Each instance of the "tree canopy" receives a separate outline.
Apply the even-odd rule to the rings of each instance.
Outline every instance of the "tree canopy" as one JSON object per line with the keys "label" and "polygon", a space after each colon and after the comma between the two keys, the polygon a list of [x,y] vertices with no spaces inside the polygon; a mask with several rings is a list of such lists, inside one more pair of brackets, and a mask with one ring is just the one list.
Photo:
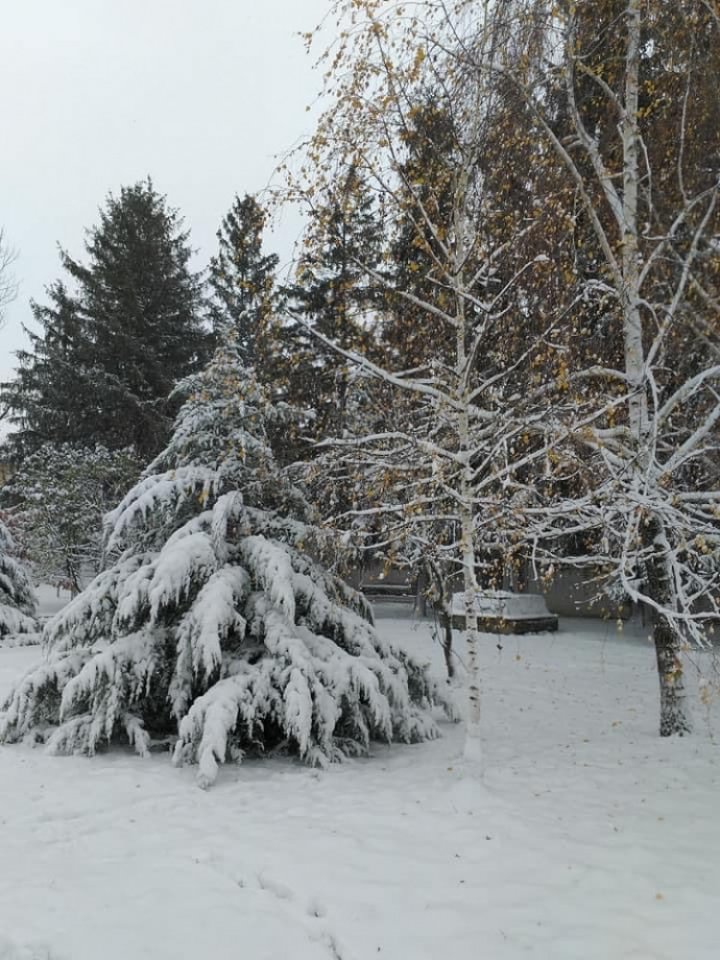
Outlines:
{"label": "tree canopy", "polygon": [[85,247],[86,259],[80,260],[61,250],[61,262],[67,277],[48,286],[48,303],[31,305],[38,330],[28,330],[32,347],[19,353],[19,366],[14,380],[3,385],[3,399],[11,414],[11,450],[18,460],[47,443],[101,444],[112,450],[132,446],[143,456],[154,455],[166,441],[173,417],[168,397],[176,381],[199,367],[207,347],[207,335],[201,323],[201,289],[199,277],[188,266],[192,252],[179,215],[148,179],[121,189],[118,196],[110,194],[100,213],[98,224],[88,231]]}

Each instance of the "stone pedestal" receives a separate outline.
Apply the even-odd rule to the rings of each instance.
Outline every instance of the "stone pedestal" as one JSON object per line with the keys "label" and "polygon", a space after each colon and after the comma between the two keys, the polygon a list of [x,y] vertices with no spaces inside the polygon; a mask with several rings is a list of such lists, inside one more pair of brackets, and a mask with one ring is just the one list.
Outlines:
{"label": "stone pedestal", "polygon": [[[558,617],[548,611],[544,598],[539,594],[518,594],[505,591],[483,591],[476,595],[475,606],[478,619],[478,629],[484,632],[507,634],[518,634],[558,630]],[[465,629],[465,598],[463,592],[453,594],[452,611],[452,624],[454,629]]]}

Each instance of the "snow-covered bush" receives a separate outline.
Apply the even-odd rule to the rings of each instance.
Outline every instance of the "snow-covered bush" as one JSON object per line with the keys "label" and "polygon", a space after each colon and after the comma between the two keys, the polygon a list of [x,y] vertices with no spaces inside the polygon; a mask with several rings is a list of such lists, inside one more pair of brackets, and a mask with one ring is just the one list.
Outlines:
{"label": "snow-covered bush", "polygon": [[12,638],[16,635],[32,636],[38,628],[34,619],[35,607],[35,595],[25,567],[15,554],[15,546],[14,541],[5,523],[0,518],[0,646],[6,638]]}
{"label": "snow-covered bush", "polygon": [[52,751],[93,753],[100,744],[125,736],[142,755],[157,738],[175,738],[175,762],[198,761],[201,786],[214,781],[219,763],[251,751],[288,747],[309,763],[321,764],[348,754],[366,753],[372,740],[418,741],[437,735],[427,708],[441,695],[423,666],[378,638],[365,600],[308,555],[319,556],[324,535],[312,525],[309,508],[299,490],[282,480],[266,441],[265,424],[281,415],[230,350],[223,351],[204,372],[183,385],[188,393],[169,445],[107,519],[110,566],[45,627],[46,659],[19,682],[0,714],[0,736],[8,742],[30,734],[47,741]]}

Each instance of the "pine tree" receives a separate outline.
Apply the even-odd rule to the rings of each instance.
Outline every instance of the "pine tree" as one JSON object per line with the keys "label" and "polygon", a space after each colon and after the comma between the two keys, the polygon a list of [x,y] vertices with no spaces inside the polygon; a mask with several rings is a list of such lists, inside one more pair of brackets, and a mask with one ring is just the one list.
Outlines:
{"label": "pine tree", "polygon": [[93,753],[99,745],[124,735],[144,754],[154,738],[176,736],[175,761],[198,761],[201,786],[213,782],[219,763],[247,752],[287,746],[308,763],[316,764],[367,751],[372,739],[415,741],[435,736],[436,728],[425,709],[439,694],[422,666],[377,636],[365,600],[303,552],[320,553],[323,535],[313,527],[303,495],[279,475],[266,440],[265,423],[279,415],[251,373],[226,350],[184,388],[189,391],[168,446],[109,517],[108,552],[115,562],[46,626],[45,639],[50,656],[18,684],[5,706],[0,733],[5,740],[16,740],[31,731],[48,734],[52,751]]}
{"label": "pine tree", "polygon": [[[403,161],[399,166],[400,185],[393,224],[390,256],[388,308],[383,314],[380,335],[397,368],[406,369],[424,366],[434,360],[446,362],[452,351],[453,343],[442,323],[422,305],[432,304],[440,310],[446,307],[450,296],[447,286],[442,280],[438,266],[443,260],[442,239],[436,236],[431,224],[438,222],[450,223],[452,215],[453,185],[453,152],[457,147],[452,115],[441,106],[442,100],[435,96],[428,96],[409,110],[408,121],[402,136]],[[427,220],[418,213],[424,210]]]}
{"label": "pine tree", "polygon": [[42,333],[24,326],[24,332],[30,341],[31,349],[18,351],[17,356],[19,363],[14,380],[2,386],[3,398],[10,414],[9,421],[15,428],[6,441],[12,460],[19,462],[54,437],[62,437],[65,442],[75,442],[92,431],[95,405],[87,402],[87,385],[86,376],[88,339],[83,335],[78,303],[62,281],[55,281],[46,291],[50,303],[44,306],[31,300],[31,308],[36,325]]}
{"label": "pine tree", "polygon": [[372,341],[372,328],[382,301],[381,285],[368,275],[382,269],[383,236],[380,213],[372,195],[357,170],[351,168],[337,179],[337,189],[329,192],[311,214],[294,283],[283,290],[288,311],[293,320],[287,333],[289,397],[299,405],[311,406],[316,414],[310,433],[317,438],[339,434],[343,431],[348,387],[347,362],[313,335],[313,329],[344,349],[367,349]]}
{"label": "pine tree", "polygon": [[18,634],[34,634],[38,627],[34,619],[35,607],[35,597],[33,588],[25,568],[16,555],[15,543],[5,523],[0,518],[0,643],[6,638]]}
{"label": "pine tree", "polygon": [[216,335],[233,335],[245,363],[257,365],[264,352],[267,327],[271,312],[276,270],[279,260],[276,254],[264,254],[262,245],[266,214],[254,196],[246,194],[242,199],[236,196],[232,207],[223,220],[217,235],[219,248],[217,256],[211,259],[209,280],[215,296],[211,310],[213,325]]}
{"label": "pine tree", "polygon": [[62,251],[62,264],[73,282],[70,291],[62,281],[49,287],[49,305],[32,307],[43,333],[31,336],[32,349],[20,355],[20,366],[15,380],[4,386],[4,398],[18,431],[11,443],[20,457],[47,443],[77,442],[91,447],[99,443],[113,450],[133,446],[145,457],[156,454],[166,441],[173,420],[167,397],[176,381],[198,367],[208,340],[200,324],[200,281],[188,266],[192,251],[178,215],[148,180],[121,189],[119,197],[109,195],[98,225],[90,229],[85,246],[88,261],[81,263]]}

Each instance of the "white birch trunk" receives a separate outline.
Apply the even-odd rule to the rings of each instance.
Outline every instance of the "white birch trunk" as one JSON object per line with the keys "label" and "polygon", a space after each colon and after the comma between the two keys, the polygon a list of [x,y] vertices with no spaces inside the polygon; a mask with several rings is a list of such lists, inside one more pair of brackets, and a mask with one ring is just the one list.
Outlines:
{"label": "white birch trunk", "polygon": [[466,495],[467,485],[463,483],[463,504],[461,508],[461,517],[466,645],[468,669],[468,710],[464,757],[474,763],[480,763],[482,758],[481,737],[481,709],[480,674],[478,654],[479,638],[477,622],[476,601],[478,586],[475,571],[475,558],[472,508],[467,504]]}
{"label": "white birch trunk", "polygon": [[467,354],[468,320],[465,303],[463,269],[467,239],[467,168],[461,171],[458,183],[455,208],[456,268],[454,278],[456,302],[456,369],[461,386],[460,405],[457,416],[458,445],[463,461],[460,488],[460,515],[465,617],[465,632],[468,668],[468,710],[464,754],[466,760],[478,765],[482,762],[480,673],[478,653],[479,641],[476,606],[477,591],[475,537],[473,505],[472,470],[470,461],[471,437],[469,412],[470,404],[470,371],[467,366],[474,361]]}
{"label": "white birch trunk", "polygon": [[641,451],[646,441],[647,421],[647,408],[644,379],[644,356],[642,322],[639,303],[640,255],[638,232],[638,209],[640,146],[638,123],[640,41],[641,37],[641,0],[628,0],[627,15],[628,42],[626,56],[625,99],[625,114],[622,125],[623,164],[622,245],[622,263],[623,287],[620,292],[623,310],[624,359],[631,395],[629,401],[629,421],[631,430]]}
{"label": "white birch trunk", "polygon": [[478,654],[479,641],[476,600],[478,589],[476,572],[475,536],[472,497],[471,474],[469,458],[470,434],[467,407],[459,414],[459,441],[466,458],[461,483],[461,503],[460,508],[466,642],[468,671],[468,710],[464,751],[465,758],[474,763],[480,763],[482,758],[481,739],[481,713],[480,672]]}
{"label": "white birch trunk", "polygon": [[[638,124],[640,48],[641,44],[641,0],[628,0],[626,12],[627,36],[625,75],[625,113],[622,125],[623,175],[622,267],[624,283],[622,291],[625,368],[631,393],[628,412],[630,428],[637,447],[635,488],[640,491],[651,466],[651,457],[645,376],[645,361],[642,318],[640,308],[640,264],[641,254],[638,232],[638,204],[641,144]],[[677,630],[664,615],[655,615],[653,637],[656,653],[660,690],[660,736],[686,733],[690,731],[689,711],[683,677],[683,667]],[[645,525],[652,552],[647,573],[652,598],[664,606],[671,604],[671,577],[668,567],[667,554],[669,546],[665,537],[651,534],[659,525],[656,520]]]}

